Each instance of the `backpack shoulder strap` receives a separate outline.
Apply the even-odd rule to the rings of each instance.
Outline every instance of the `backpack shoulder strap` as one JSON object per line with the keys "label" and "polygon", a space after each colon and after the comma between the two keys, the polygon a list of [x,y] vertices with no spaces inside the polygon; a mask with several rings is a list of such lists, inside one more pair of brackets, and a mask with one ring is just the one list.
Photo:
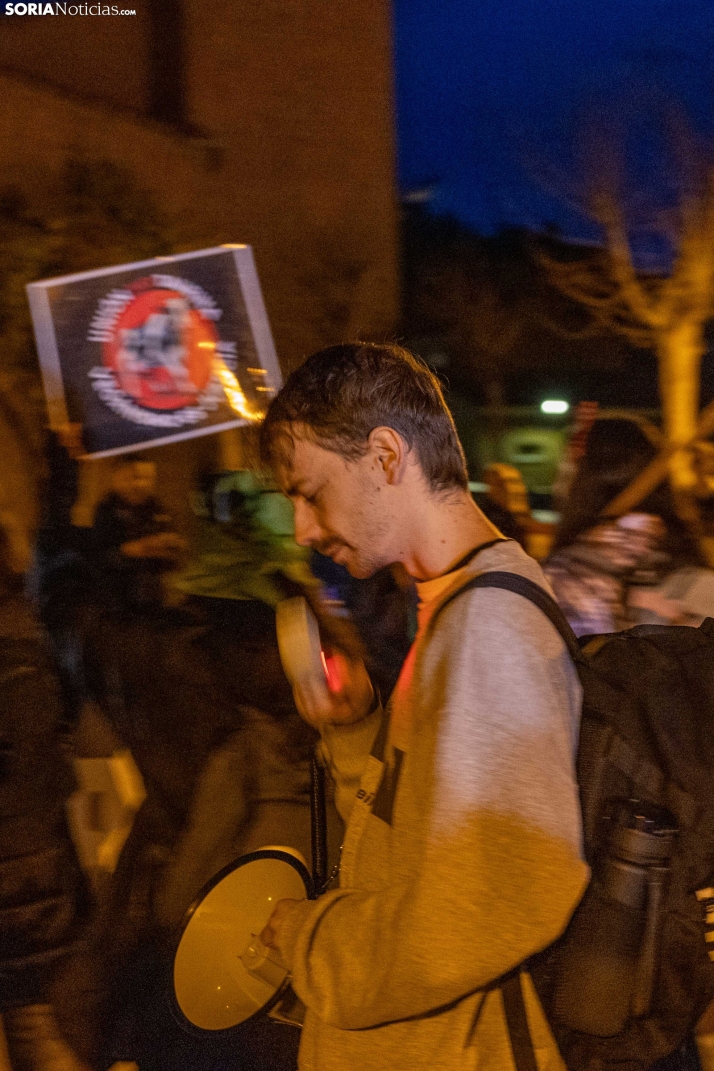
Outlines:
{"label": "backpack shoulder strap", "polygon": [[[450,595],[438,609],[435,617],[456,598],[467,591],[476,588],[497,588],[513,592],[529,600],[549,619],[563,640],[568,651],[576,665],[582,661],[579,643],[561,609],[552,597],[538,584],[518,574],[504,571],[491,571],[476,576]],[[504,981],[501,990],[507,1029],[516,1071],[538,1071],[535,1050],[528,1022],[520,972],[516,972]]]}
{"label": "backpack shoulder strap", "polygon": [[474,577],[448,597],[437,610],[432,621],[457,597],[474,588],[497,588],[509,591],[522,596],[535,605],[549,619],[560,635],[574,662],[580,662],[582,658],[578,640],[558,604],[540,585],[518,574],[504,571],[489,571]]}

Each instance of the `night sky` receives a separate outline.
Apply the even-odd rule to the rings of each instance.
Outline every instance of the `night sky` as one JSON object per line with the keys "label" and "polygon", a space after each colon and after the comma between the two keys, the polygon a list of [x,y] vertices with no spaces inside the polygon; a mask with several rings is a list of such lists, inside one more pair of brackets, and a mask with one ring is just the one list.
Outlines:
{"label": "night sky", "polygon": [[644,86],[683,104],[697,127],[708,127],[714,115],[714,0],[395,0],[400,185],[403,191],[434,182],[433,210],[451,214],[487,233],[509,223],[540,227],[552,221],[572,237],[595,237],[581,218],[544,190],[532,161],[540,157],[561,167],[581,108],[595,100],[616,103]]}

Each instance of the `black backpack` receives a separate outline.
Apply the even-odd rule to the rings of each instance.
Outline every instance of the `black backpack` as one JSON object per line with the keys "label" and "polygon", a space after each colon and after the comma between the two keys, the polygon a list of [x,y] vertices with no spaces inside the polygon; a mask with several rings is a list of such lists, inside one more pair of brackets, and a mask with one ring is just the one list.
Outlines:
{"label": "black backpack", "polygon": [[[479,575],[452,596],[474,587],[497,587],[522,595],[543,611],[561,635],[577,667],[584,694],[577,767],[583,817],[585,857],[592,870],[591,883],[561,939],[526,963],[569,1071],[641,1071],[681,1048],[714,996],[714,620],[708,618],[699,628],[645,625],[608,636],[576,638],[557,604],[540,586],[514,573],[490,572]],[[654,871],[643,920],[605,889],[615,824],[633,799],[637,816],[677,828],[667,867]],[[536,1067],[517,973],[501,985],[517,1071],[533,1071]],[[581,1015],[604,1025],[594,1034],[571,1025]],[[629,1009],[615,1028],[613,1010],[624,1005]]]}

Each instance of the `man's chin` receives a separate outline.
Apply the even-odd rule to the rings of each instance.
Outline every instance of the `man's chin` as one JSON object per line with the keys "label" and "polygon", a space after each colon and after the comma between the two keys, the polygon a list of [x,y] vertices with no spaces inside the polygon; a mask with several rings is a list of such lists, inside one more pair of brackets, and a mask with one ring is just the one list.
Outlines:
{"label": "man's chin", "polygon": [[357,579],[367,579],[372,576],[378,571],[380,567],[374,563],[361,561],[352,549],[345,546],[341,546],[337,549],[328,555],[336,564],[346,569],[352,578]]}
{"label": "man's chin", "polygon": [[362,580],[368,579],[378,571],[378,567],[358,562],[351,562],[347,561],[343,564],[352,578]]}

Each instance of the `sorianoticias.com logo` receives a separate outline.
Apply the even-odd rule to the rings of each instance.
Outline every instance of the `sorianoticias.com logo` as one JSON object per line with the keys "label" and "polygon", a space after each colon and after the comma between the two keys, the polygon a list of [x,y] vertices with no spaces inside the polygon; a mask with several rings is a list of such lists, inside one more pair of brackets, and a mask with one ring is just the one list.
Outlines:
{"label": "sorianoticias.com logo", "polygon": [[118,6],[95,3],[69,4],[65,2],[27,3],[23,2],[17,3],[4,3],[2,9],[4,14],[10,16],[22,16],[29,15],[34,16],[55,15],[86,16],[115,16],[136,15],[136,11],[132,9],[122,9]]}

